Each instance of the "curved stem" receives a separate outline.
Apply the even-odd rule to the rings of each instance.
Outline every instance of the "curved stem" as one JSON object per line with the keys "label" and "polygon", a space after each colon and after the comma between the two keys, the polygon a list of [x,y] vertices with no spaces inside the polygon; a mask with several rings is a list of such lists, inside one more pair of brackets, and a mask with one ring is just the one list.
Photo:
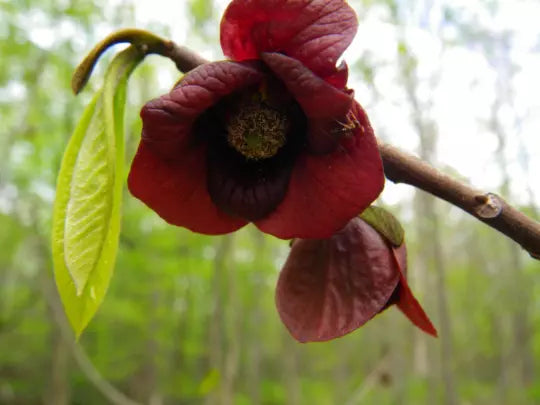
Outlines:
{"label": "curved stem", "polygon": [[172,60],[176,65],[179,70],[183,72],[188,71],[199,65],[207,62],[207,61],[188,49],[177,45],[171,41],[164,39],[144,30],[128,28],[117,31],[108,36],[96,45],[77,67],[72,77],[71,85],[74,93],[77,94],[82,90],[88,81],[95,66],[99,58],[112,46],[122,43],[128,43],[137,47],[144,56],[151,54],[158,54],[166,57]]}

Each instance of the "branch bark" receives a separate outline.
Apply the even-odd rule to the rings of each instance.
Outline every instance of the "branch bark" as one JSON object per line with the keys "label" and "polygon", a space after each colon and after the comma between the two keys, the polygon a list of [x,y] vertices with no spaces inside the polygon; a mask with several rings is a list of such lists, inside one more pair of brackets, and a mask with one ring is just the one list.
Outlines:
{"label": "branch bark", "polygon": [[385,174],[388,179],[396,183],[404,183],[417,187],[462,209],[481,221],[504,234],[522,246],[533,258],[540,259],[540,224],[527,216],[510,205],[498,195],[491,193],[485,193],[442,173],[427,163],[394,147],[379,141],[379,148],[383,161]]}
{"label": "branch bark", "polygon": [[[516,209],[499,196],[493,193],[480,191],[441,172],[427,163],[414,156],[378,140],[379,148],[383,163],[386,177],[394,183],[404,183],[423,190],[460,208],[486,224],[504,234],[516,242],[534,258],[540,260],[540,224]],[[180,46],[171,41],[165,41],[147,46],[143,45],[142,51],[148,54],[152,53],[161,55],[170,59],[175,63],[179,70],[185,73],[199,65],[209,62],[188,48]]]}

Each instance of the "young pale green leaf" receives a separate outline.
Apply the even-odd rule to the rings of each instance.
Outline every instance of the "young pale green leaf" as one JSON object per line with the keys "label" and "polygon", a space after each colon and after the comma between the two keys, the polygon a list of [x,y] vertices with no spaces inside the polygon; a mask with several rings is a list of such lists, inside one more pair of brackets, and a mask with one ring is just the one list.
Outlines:
{"label": "young pale green leaf", "polygon": [[65,151],[57,183],[57,192],[54,208],[52,238],[53,257],[57,287],[70,322],[78,337],[88,324],[104,298],[114,267],[118,245],[120,229],[124,157],[124,136],[123,119],[127,78],[144,56],[134,47],[129,47],[114,58],[106,74],[103,89],[97,93],[85,111]]}
{"label": "young pale green leaf", "polygon": [[387,210],[377,206],[370,206],[360,214],[360,218],[362,219],[370,225],[377,231],[388,241],[393,245],[397,247],[402,245],[404,238],[404,231],[398,220],[389,212]]}

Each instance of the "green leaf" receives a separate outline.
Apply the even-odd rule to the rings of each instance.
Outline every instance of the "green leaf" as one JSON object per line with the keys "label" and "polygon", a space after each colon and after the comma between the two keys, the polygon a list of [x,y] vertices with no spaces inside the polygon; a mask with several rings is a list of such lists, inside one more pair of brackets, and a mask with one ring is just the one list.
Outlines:
{"label": "green leaf", "polygon": [[402,245],[404,238],[404,231],[401,225],[394,215],[389,212],[385,209],[375,206],[370,206],[360,214],[360,218],[362,219],[370,225],[376,230],[387,240],[393,245],[397,247]]}
{"label": "green leaf", "polygon": [[57,190],[53,216],[52,245],[56,284],[69,320],[77,336],[84,330],[102,302],[111,278],[116,258],[120,229],[124,158],[124,135],[123,120],[127,78],[144,56],[134,47],[129,47],[114,58],[106,74],[103,89],[97,93],[85,111],[65,151],[57,183]]}

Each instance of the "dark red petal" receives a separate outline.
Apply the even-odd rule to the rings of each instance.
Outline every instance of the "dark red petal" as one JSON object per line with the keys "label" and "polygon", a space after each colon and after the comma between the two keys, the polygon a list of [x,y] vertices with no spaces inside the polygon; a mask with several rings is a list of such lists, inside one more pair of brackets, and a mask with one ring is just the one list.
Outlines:
{"label": "dark red petal", "polygon": [[206,145],[185,148],[175,161],[164,160],[142,141],[132,164],[128,179],[128,186],[131,193],[142,201],[168,222],[174,225],[185,227],[195,232],[206,234],[222,234],[234,231],[245,225],[246,221],[232,217],[220,211],[210,199],[206,185]]}
{"label": "dark red petal", "polygon": [[301,342],[329,340],[351,332],[365,323],[379,312],[395,289],[400,278],[396,271],[393,257],[384,240],[376,231],[360,219],[355,218],[342,230],[329,239],[319,240],[300,239],[295,241],[279,278],[276,291],[276,303],[280,317],[294,338]]}
{"label": "dark red petal", "polygon": [[235,60],[257,59],[262,52],[280,52],[299,60],[314,72],[322,76],[326,76],[334,72],[336,62],[355,36],[358,23],[354,10],[343,0],[233,0],[225,11],[221,24],[221,45],[225,56]]}
{"label": "dark red petal", "polygon": [[276,75],[284,84],[302,108],[307,117],[322,118],[337,117],[345,115],[351,107],[353,101],[351,95],[347,92],[336,88],[315,74],[298,60],[278,53],[262,53],[261,58],[265,63]]}
{"label": "dark red petal", "polygon": [[283,199],[286,192],[292,167],[291,159],[283,159],[280,154],[272,158],[258,161],[247,160],[237,152],[228,146],[225,141],[216,140],[209,145],[208,166],[208,190],[212,200],[220,209],[232,215],[252,221],[263,218],[275,209]]}
{"label": "dark red petal", "polygon": [[352,94],[336,88],[316,75],[297,60],[278,53],[264,53],[260,57],[284,84],[301,107],[308,120],[308,141],[310,153],[327,153],[335,149],[341,137],[341,132],[332,132],[344,128],[340,122],[345,122],[354,100]]}
{"label": "dark red petal", "polygon": [[[261,230],[283,239],[300,238],[327,238],[345,226],[349,220],[357,215],[373,202],[384,188],[384,178],[381,160],[372,128],[361,125],[351,136],[343,137],[338,147],[333,153],[317,156],[303,154],[298,157],[292,173],[288,191],[283,201],[269,217],[255,223]],[[355,102],[352,111],[361,123],[369,123],[363,109]]]}
{"label": "dark red petal", "polygon": [[406,278],[406,251],[405,244],[404,244],[398,248],[392,248],[395,262],[399,270],[400,279],[399,284],[396,290],[397,294],[397,306],[413,324],[425,332],[437,338],[437,332],[429,318],[411,291]]}
{"label": "dark red petal", "polygon": [[333,86],[339,89],[345,89],[348,79],[348,65],[343,60],[339,66],[338,66],[336,71],[330,75],[324,78],[324,80]]}
{"label": "dark red petal", "polygon": [[223,97],[237,90],[256,83],[262,79],[263,75],[253,63],[239,63],[227,61],[221,61],[202,65],[186,74],[175,88],[168,94],[151,101],[144,106],[141,112],[141,117],[143,121],[143,130],[142,137],[143,141],[162,157],[175,160],[184,153],[185,148],[194,141],[192,134],[192,128],[197,117]]}

